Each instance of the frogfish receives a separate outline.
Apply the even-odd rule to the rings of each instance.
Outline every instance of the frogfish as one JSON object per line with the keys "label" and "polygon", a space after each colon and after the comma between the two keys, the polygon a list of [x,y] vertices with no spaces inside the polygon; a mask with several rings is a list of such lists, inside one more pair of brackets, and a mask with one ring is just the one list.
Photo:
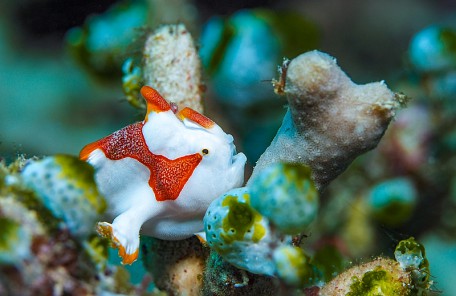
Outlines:
{"label": "frogfish", "polygon": [[244,181],[244,168],[247,157],[242,153],[237,153],[233,137],[225,132],[212,120],[189,108],[184,108],[179,111],[169,103],[152,87],[142,86],[141,93],[147,103],[147,112],[144,120],[127,126],[106,137],[85,146],[80,153],[80,158],[93,166],[95,170],[95,180],[108,205],[107,213],[105,219],[112,222],[98,222],[97,229],[99,234],[111,240],[112,245],[117,248],[123,264],[131,264],[137,259],[139,251],[139,233],[165,240],[179,240],[189,237],[203,229],[203,216],[210,203],[220,195],[233,188],[240,187]]}

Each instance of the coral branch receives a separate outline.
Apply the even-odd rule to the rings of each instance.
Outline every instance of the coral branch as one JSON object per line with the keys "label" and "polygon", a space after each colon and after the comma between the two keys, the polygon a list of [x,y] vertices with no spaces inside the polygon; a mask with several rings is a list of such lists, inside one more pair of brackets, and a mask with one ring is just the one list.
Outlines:
{"label": "coral branch", "polygon": [[150,35],[147,39],[144,50],[144,63],[143,72],[144,84],[153,86],[156,89],[166,98],[177,104],[180,109],[188,107],[202,113],[203,109],[201,97],[204,90],[204,87],[201,81],[201,63],[194,44],[192,37],[183,24],[161,26]]}
{"label": "coral branch", "polygon": [[276,136],[268,148],[258,161],[252,176],[272,163],[281,162],[297,162],[305,164],[311,167],[316,185],[320,191],[342,172],[359,155],[374,148],[384,133],[396,110],[401,104],[392,91],[388,89],[384,82],[378,82],[361,85],[355,85],[336,63],[335,59],[324,53],[317,51],[313,51],[302,54],[290,62],[285,62],[283,67],[280,71],[281,76],[280,80],[274,82],[277,93],[286,95],[289,103],[289,109]]}

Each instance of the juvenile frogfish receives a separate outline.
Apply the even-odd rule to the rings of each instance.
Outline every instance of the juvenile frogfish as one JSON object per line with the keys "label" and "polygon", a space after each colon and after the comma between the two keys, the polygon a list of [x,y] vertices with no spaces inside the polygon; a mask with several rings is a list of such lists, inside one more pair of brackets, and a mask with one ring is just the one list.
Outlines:
{"label": "juvenile frogfish", "polygon": [[232,136],[226,133],[212,120],[189,108],[177,111],[153,88],[145,86],[140,90],[147,103],[147,113],[144,120],[130,125],[106,137],[85,146],[80,153],[80,158],[90,163],[95,169],[95,179],[100,191],[106,198],[108,206],[106,219],[113,222],[98,222],[97,229],[99,234],[111,240],[113,246],[117,248],[124,264],[131,264],[137,259],[139,248],[139,233],[166,240],[177,240],[189,237],[203,229],[203,216],[210,203],[220,195],[233,188],[242,186],[244,179],[244,168],[247,157],[242,153],[237,153]]}

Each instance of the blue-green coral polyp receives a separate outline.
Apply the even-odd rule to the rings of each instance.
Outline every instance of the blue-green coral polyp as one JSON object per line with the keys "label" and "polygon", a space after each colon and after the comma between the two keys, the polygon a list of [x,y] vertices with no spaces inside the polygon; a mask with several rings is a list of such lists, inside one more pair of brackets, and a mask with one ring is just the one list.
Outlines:
{"label": "blue-green coral polyp", "polygon": [[269,166],[256,175],[250,183],[251,199],[251,203],[254,208],[264,216],[268,218],[279,230],[286,234],[297,234],[303,232],[316,217],[319,205],[319,196],[313,180],[311,178],[311,171],[309,167],[298,163],[276,163]]}
{"label": "blue-green coral polyp", "polygon": [[99,215],[105,211],[106,207],[106,203],[103,197],[99,193],[94,178],[94,170],[90,165],[81,161],[77,158],[73,156],[63,155],[56,155],[39,160],[31,161],[24,169],[22,173],[22,177],[27,187],[34,191],[36,195],[43,205],[51,212],[54,217],[63,220],[64,224],[75,237],[84,238],[93,232],[93,227]]}

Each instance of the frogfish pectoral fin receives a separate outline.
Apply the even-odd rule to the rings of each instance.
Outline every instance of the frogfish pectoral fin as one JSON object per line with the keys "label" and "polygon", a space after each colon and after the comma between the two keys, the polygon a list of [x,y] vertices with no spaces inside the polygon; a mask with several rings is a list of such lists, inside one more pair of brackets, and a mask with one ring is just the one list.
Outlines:
{"label": "frogfish pectoral fin", "polygon": [[89,159],[91,153],[95,150],[101,147],[100,143],[99,142],[101,141],[98,141],[85,145],[80,152],[79,157],[81,160],[86,161]]}
{"label": "frogfish pectoral fin", "polygon": [[113,230],[113,225],[109,223],[105,222],[98,222],[96,229],[99,235],[110,240],[112,248],[119,248],[118,254],[122,259],[122,264],[131,264],[137,260],[139,252],[139,247],[134,248],[133,252],[129,251],[129,246],[125,245],[121,243],[121,239],[116,237]]}

